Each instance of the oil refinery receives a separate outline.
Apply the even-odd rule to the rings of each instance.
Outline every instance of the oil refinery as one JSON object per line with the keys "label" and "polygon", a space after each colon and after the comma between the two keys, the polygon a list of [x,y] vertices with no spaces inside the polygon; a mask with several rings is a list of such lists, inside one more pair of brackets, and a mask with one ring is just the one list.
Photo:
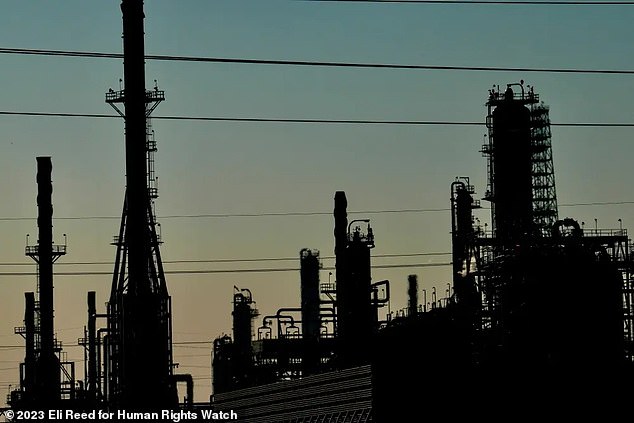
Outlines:
{"label": "oil refinery", "polygon": [[[195,381],[191,374],[179,373],[173,352],[172,304],[161,254],[162,241],[155,212],[158,189],[154,155],[158,148],[150,117],[166,94],[156,85],[146,88],[143,0],[122,0],[124,85],[105,94],[105,100],[125,121],[125,186],[120,223],[112,244],[116,249],[109,299],[99,299],[94,291],[86,292],[85,330],[78,342],[84,349],[84,363],[70,361],[55,334],[53,274],[56,261],[67,253],[68,243],[53,243],[52,157],[37,156],[37,244],[27,244],[25,254],[38,264],[37,291],[24,293],[24,319],[14,331],[24,339],[24,359],[19,368],[19,384],[9,394],[8,403],[12,410],[62,410],[143,413],[192,413],[190,419],[219,412],[228,419],[247,423],[396,422],[421,401],[431,404],[480,404],[509,396],[547,401],[560,390],[587,391],[598,380],[630,380],[634,373],[634,288],[633,245],[626,229],[588,228],[572,216],[561,216],[558,207],[549,110],[534,87],[522,82],[491,87],[486,97],[486,139],[480,150],[486,161],[486,181],[480,198],[469,176],[438,182],[447,188],[450,219],[451,267],[444,292],[421,289],[416,273],[407,278],[407,308],[392,311],[390,303],[397,281],[374,279],[372,251],[388,228],[374,226],[369,218],[349,218],[348,204],[356,202],[354,194],[335,190],[332,206],[333,247],[297,246],[301,295],[295,304],[280,304],[276,313],[261,315],[248,281],[236,283],[232,299],[232,332],[213,338],[210,353],[212,392],[204,392],[205,402],[194,401]],[[333,248],[336,262],[333,280],[323,281],[321,251]],[[490,225],[481,225],[473,210],[490,207]],[[540,392],[528,394],[530,386],[541,386]]]}

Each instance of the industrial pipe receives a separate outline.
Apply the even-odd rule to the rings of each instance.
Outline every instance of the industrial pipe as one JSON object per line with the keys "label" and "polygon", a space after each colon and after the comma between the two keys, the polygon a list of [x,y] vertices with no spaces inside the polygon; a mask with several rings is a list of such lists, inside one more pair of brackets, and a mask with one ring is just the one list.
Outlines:
{"label": "industrial pipe", "polygon": [[193,378],[191,374],[175,374],[173,376],[175,383],[182,382],[186,382],[186,388],[187,392],[184,404],[187,410],[193,408],[194,391],[194,387]]}

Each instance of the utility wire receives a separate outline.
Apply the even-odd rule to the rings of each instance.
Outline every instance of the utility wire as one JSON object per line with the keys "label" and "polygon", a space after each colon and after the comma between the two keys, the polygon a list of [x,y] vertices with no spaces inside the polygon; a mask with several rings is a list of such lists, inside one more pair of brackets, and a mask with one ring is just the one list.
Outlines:
{"label": "utility wire", "polygon": [[[269,212],[247,213],[231,213],[209,214],[175,215],[170,215],[158,216],[158,220],[167,219],[196,218],[222,218],[245,217],[279,217],[302,216],[332,216],[332,212],[327,212]],[[348,211],[348,214],[377,214],[400,213],[442,212],[451,210],[449,208],[427,208],[423,209],[396,209],[374,210]],[[122,216],[74,216],[72,217],[54,217],[53,220],[120,220]],[[0,221],[9,221],[36,220],[36,217],[0,217]]]}
{"label": "utility wire", "polygon": [[179,363],[179,368],[196,368],[211,369],[211,366],[209,365],[190,365]]}
{"label": "utility wire", "polygon": [[[485,126],[487,122],[469,121],[431,121],[409,120],[380,120],[358,119],[323,119],[301,118],[263,118],[241,117],[215,117],[193,116],[153,116],[152,119],[157,120],[188,121],[244,122],[257,123],[335,124],[358,125],[437,126]],[[11,116],[54,117],[99,118],[111,118],[122,119],[121,115],[106,114],[67,113],[48,112],[0,111],[0,115]],[[634,127],[634,122],[618,122],[614,123],[602,122],[595,122],[591,123],[583,122],[555,123],[551,122],[549,126],[562,127]]]}
{"label": "utility wire", "polygon": [[[194,56],[156,55],[146,55],[145,60],[163,61],[225,63],[260,65],[307,66],[350,68],[364,68],[426,70],[439,70],[493,72],[518,72],[596,74],[634,74],[634,70],[561,68],[500,67],[468,66],[448,66],[380,63],[343,62],[320,61],[284,60],[210,57]],[[92,58],[123,59],[123,53],[110,53],[83,51],[15,48],[0,48],[0,54],[29,55],[71,57]]]}
{"label": "utility wire", "polygon": [[[204,274],[227,273],[266,273],[289,272],[299,272],[300,268],[253,268],[249,269],[217,269],[195,270],[179,270],[165,271],[164,274]],[[451,266],[451,262],[444,262],[440,263],[424,263],[404,264],[382,265],[373,265],[372,269],[404,268],[439,267]],[[55,272],[54,275],[59,276],[87,276],[112,275],[112,272],[104,271],[91,271],[87,272]],[[37,276],[36,272],[1,272],[0,276]],[[335,270],[335,267],[324,267],[319,270]]]}
{"label": "utility wire", "polygon": [[[178,260],[170,260],[162,261],[163,264],[188,263],[226,263],[249,262],[284,261],[294,261],[298,260],[298,257],[271,257],[269,258],[252,258],[240,259],[236,258],[230,259],[200,259]],[[380,254],[371,256],[374,258],[396,258],[411,257],[428,256],[451,255],[451,252],[432,252],[428,253],[389,254]],[[55,263],[55,266],[66,265],[114,265],[114,262],[108,261],[89,261],[85,262],[61,262]],[[0,261],[0,266],[33,266],[33,262],[9,262],[1,263]],[[327,260],[337,258],[334,256],[320,256],[321,259]]]}
{"label": "utility wire", "polygon": [[[332,212],[325,212],[268,212],[246,213],[195,214],[179,215],[168,215],[158,216],[158,220],[171,219],[214,218],[231,218],[254,217],[286,217],[309,216],[332,216]],[[373,210],[348,211],[348,214],[380,214],[413,213],[442,212],[450,211],[450,208],[419,208],[415,209],[395,209]],[[618,205],[629,205],[634,204],[634,201],[613,201],[609,202],[595,202],[577,203],[559,204],[558,207],[595,206]],[[120,220],[121,216],[64,216],[52,218],[55,220]],[[0,221],[35,221],[37,217],[0,217]],[[483,207],[482,210],[489,210]]]}

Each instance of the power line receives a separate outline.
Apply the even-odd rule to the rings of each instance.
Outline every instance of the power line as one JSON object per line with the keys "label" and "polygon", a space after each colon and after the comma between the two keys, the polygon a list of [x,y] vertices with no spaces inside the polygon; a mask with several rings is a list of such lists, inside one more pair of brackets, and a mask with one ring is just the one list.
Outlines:
{"label": "power line", "polygon": [[77,113],[63,113],[41,112],[31,112],[9,111],[0,111],[0,115],[17,116],[24,116],[47,117],[71,117],[94,118],[122,118],[118,115],[108,114],[99,114]]}
{"label": "power line", "polygon": [[214,342],[212,341],[183,341],[179,342],[172,342],[172,345],[186,345],[205,344],[211,344]]}
{"label": "power line", "polygon": [[[158,216],[158,219],[181,219],[204,218],[218,218],[241,217],[278,217],[301,216],[332,216],[332,211],[325,212],[267,212],[245,213],[217,213],[195,214],[183,214]],[[437,212],[442,212],[452,210],[445,207],[446,208],[428,209],[407,209],[373,210],[354,210],[348,211],[348,214],[377,214],[400,213],[414,213]],[[53,217],[54,220],[120,220],[122,216],[68,216],[66,217]],[[36,220],[38,218],[32,217],[0,217],[0,221]]]}
{"label": "power line", "polygon": [[[250,258],[242,259],[238,258],[228,259],[200,259],[178,260],[168,260],[162,262],[165,264],[192,263],[226,263],[249,262],[284,261],[294,261],[298,260],[298,257],[270,257],[268,258]],[[396,258],[411,257],[428,256],[451,255],[451,252],[430,252],[426,253],[389,254],[380,254],[371,256],[374,258]],[[114,265],[114,262],[108,261],[89,261],[85,262],[60,262],[55,264],[56,266],[65,265]],[[33,266],[33,262],[9,262],[1,263],[0,261],[0,266]],[[335,259],[335,256],[321,256],[320,259]]]}
{"label": "power line", "polygon": [[[322,212],[266,212],[242,213],[192,214],[170,215],[157,216],[159,220],[172,219],[215,218],[236,218],[259,217],[299,217],[322,216],[332,216],[332,212],[328,211]],[[450,208],[414,208],[410,209],[394,209],[372,210],[348,211],[348,214],[381,214],[414,213],[443,212],[450,211]],[[559,204],[557,207],[595,206],[616,205],[627,205],[634,204],[634,201],[609,201],[605,202],[595,202],[577,203]],[[54,217],[53,220],[120,220],[121,216],[67,216],[65,217]],[[37,217],[0,217],[0,221],[35,221]],[[488,210],[488,208],[483,207],[482,210]]]}
{"label": "power line", "polygon": [[[217,269],[195,270],[179,270],[165,271],[164,274],[204,274],[227,273],[267,273],[290,272],[298,272],[300,268],[253,268],[249,269]],[[373,265],[372,269],[404,268],[439,267],[451,266],[450,262],[442,263],[423,263],[405,264],[383,265]],[[88,276],[109,275],[113,272],[101,271],[91,271],[87,272],[55,272],[54,275],[59,276]],[[0,276],[37,276],[36,272],[1,272]],[[335,270],[335,267],[324,267],[320,270]]]}
{"label": "power line", "polygon": [[[481,72],[516,72],[598,74],[634,74],[634,70],[600,69],[554,68],[504,67],[465,66],[422,65],[404,64],[345,62],[317,61],[265,59],[230,58],[192,56],[159,55],[146,55],[145,60],[163,61],[225,63],[260,65],[305,66],[348,68],[368,68],[414,70],[476,71]],[[0,48],[0,54],[28,55],[68,57],[117,59],[123,59],[123,53],[110,53],[83,51],[15,48]]]}
{"label": "power line", "polygon": [[209,347],[201,346],[182,345],[175,345],[174,348],[178,348],[195,349],[209,349]]}
{"label": "power line", "polygon": [[198,368],[211,369],[211,366],[207,365],[190,365],[179,363],[179,367],[190,368]]}
{"label": "power line", "polygon": [[376,3],[391,4],[436,4],[447,5],[451,4],[472,5],[562,5],[573,5],[577,6],[581,5],[594,6],[615,6],[634,5],[633,1],[566,1],[556,0],[552,1],[546,0],[541,1],[531,0],[520,0],[516,1],[504,0],[300,0],[310,2],[333,3]]}
{"label": "power line", "polygon": [[613,202],[596,202],[576,203],[560,204],[557,206],[561,207],[565,207],[586,206],[591,206],[612,205],[621,205],[634,204],[634,201],[615,201]]}
{"label": "power line", "polygon": [[181,358],[198,357],[207,357],[210,355],[208,354],[177,354],[177,355],[179,359]]}
{"label": "power line", "polygon": [[[264,118],[242,117],[215,117],[193,116],[153,116],[152,119],[157,120],[188,121],[242,122],[259,123],[280,123],[303,124],[329,124],[362,125],[431,126],[485,126],[487,122],[467,121],[446,121],[392,120],[350,119],[323,119],[301,118]],[[120,115],[107,114],[42,112],[0,111],[0,115],[13,116],[48,117],[100,118],[111,118],[122,119]],[[617,122],[613,123],[603,122],[581,122],[555,123],[551,122],[549,126],[562,127],[612,127],[616,128],[621,127],[634,127],[634,122]]]}
{"label": "power line", "polygon": [[[267,217],[316,216],[332,216],[332,212],[325,212],[267,212],[245,213],[227,213],[205,214],[171,215],[158,216],[158,219],[178,219],[201,218],[223,218],[246,217]],[[348,211],[348,214],[378,214],[401,213],[441,212],[449,211],[450,208],[424,208],[419,209],[396,209],[374,210]],[[121,216],[73,216],[71,217],[54,217],[54,220],[120,220]],[[36,220],[36,217],[0,217],[0,221],[11,221]]]}

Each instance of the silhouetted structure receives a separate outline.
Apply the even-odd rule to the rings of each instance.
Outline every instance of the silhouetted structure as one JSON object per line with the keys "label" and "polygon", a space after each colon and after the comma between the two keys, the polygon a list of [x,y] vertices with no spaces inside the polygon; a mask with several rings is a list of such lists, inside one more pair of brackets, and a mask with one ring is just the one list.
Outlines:
{"label": "silhouetted structure", "polygon": [[[156,409],[177,407],[176,383],[173,374],[171,319],[171,298],[168,294],[159,247],[160,242],[152,202],[159,196],[155,186],[153,155],[157,147],[149,121],[150,114],[165,97],[163,90],[145,90],[143,11],[143,2],[139,0],[123,0],[120,6],[123,14],[124,90],[107,92],[106,99],[125,119],[126,171],[126,192],[119,234],[114,240],[117,250],[112,286],[108,309],[107,348],[104,355],[107,363],[105,399],[111,407],[131,409]],[[116,105],[122,103],[125,109],[123,114]]]}
{"label": "silhouetted structure", "polygon": [[[88,325],[78,343],[85,347],[85,389],[75,381],[74,364],[63,360],[60,343],[55,340],[53,329],[53,262],[66,252],[66,245],[58,246],[52,244],[51,162],[49,158],[38,158],[38,224],[40,231],[37,246],[26,246],[26,253],[37,261],[39,274],[38,301],[32,293],[26,293],[25,327],[15,329],[26,338],[26,361],[21,367],[21,388],[11,393],[10,404],[14,407],[37,409],[70,408],[88,410],[100,408],[138,410],[178,408],[177,383],[186,383],[187,395],[182,405],[188,408],[193,407],[193,380],[191,375],[173,375],[171,316],[171,301],[167,289],[159,247],[161,243],[154,212],[154,201],[158,196],[154,166],[155,141],[149,118],[152,112],[165,97],[156,84],[152,90],[145,90],[143,10],[143,0],[122,0],[121,7],[123,17],[124,77],[125,89],[109,90],[105,99],[125,120],[126,162],[126,190],[119,234],[113,242],[117,249],[111,292],[106,314],[98,314],[96,306],[95,292],[88,292]],[[107,327],[98,328],[97,318],[107,318]],[[118,107],[123,104],[124,112]]]}
{"label": "silhouetted structure", "polygon": [[[262,416],[294,419],[327,418],[345,418],[364,423],[371,418],[371,377],[370,364],[379,324],[377,310],[389,302],[389,281],[371,282],[370,249],[374,247],[374,235],[368,219],[347,221],[347,202],[344,191],[335,193],[334,221],[336,268],[336,283],[319,283],[319,251],[305,248],[300,251],[301,308],[280,308],[276,314],[264,317],[262,326],[258,328],[256,341],[250,338],[251,320],[256,314],[249,290],[239,290],[234,294],[233,329],[233,340],[228,336],[217,338],[214,343],[213,376],[214,398],[211,406],[221,409],[238,409],[246,421],[257,421]],[[256,399],[255,392],[267,393],[260,399]],[[252,386],[269,386],[254,390]],[[297,319],[297,313],[301,313],[301,319]],[[336,390],[333,384],[341,384]]]}
{"label": "silhouetted structure", "polygon": [[302,363],[303,367],[302,372],[304,376],[318,372],[320,365],[319,343],[321,323],[320,316],[320,307],[321,303],[320,299],[319,274],[320,265],[319,258],[319,251],[305,248],[300,251],[301,304],[301,323],[304,347],[304,353],[302,359]]}
{"label": "silhouetted structure", "polygon": [[[527,387],[537,383],[544,385],[543,395],[554,394],[560,389],[575,392],[596,390],[597,380],[620,377],[631,372],[632,318],[632,269],[629,260],[631,247],[625,230],[586,230],[571,218],[557,220],[556,200],[548,112],[531,87],[527,92],[521,84],[509,84],[504,93],[494,89],[489,92],[487,125],[489,129],[489,140],[482,150],[488,157],[489,181],[485,199],[491,201],[492,231],[474,224],[473,211],[479,204],[467,179],[452,183],[452,228],[454,299],[457,309],[456,316],[468,323],[472,374],[488,375],[489,392],[501,398],[512,389],[524,398]],[[511,86],[520,86],[521,94],[514,93]],[[462,380],[477,385],[476,380]]]}
{"label": "silhouetted structure", "polygon": [[[458,178],[451,184],[452,282],[446,291],[447,298],[439,299],[433,287],[430,304],[423,289],[423,305],[419,307],[416,275],[408,277],[408,309],[389,314],[387,320],[379,323],[375,309],[387,298],[378,298],[378,283],[371,284],[369,250],[374,244],[370,226],[365,232],[347,221],[345,193],[335,193],[335,227],[336,285],[322,283],[323,304],[335,304],[336,342],[332,347],[330,361],[322,352],[319,378],[281,371],[288,368],[288,362],[314,360],[314,356],[294,354],[293,343],[281,344],[265,358],[278,370],[274,378],[251,380],[251,388],[240,389],[235,385],[215,394],[212,405],[221,409],[238,408],[246,415],[245,421],[362,421],[391,422],[409,416],[421,401],[443,410],[460,404],[483,416],[509,403],[541,410],[558,405],[558,393],[616,392],[621,385],[611,381],[632,377],[632,287],[631,245],[625,230],[587,230],[570,218],[558,220],[548,109],[530,87],[510,83],[504,92],[490,90],[487,105],[488,142],[481,149],[488,158],[488,185],[485,199],[491,202],[491,230],[474,223],[474,210],[480,208],[480,201],[473,198],[475,191],[468,178]],[[313,281],[307,277],[306,253],[302,249],[302,319],[307,319],[304,285]],[[368,375],[349,383],[349,396],[337,391],[345,382],[339,378],[346,372]],[[308,409],[309,396],[303,390],[315,385],[313,407]],[[371,410],[362,406],[366,392],[371,392]],[[253,371],[262,365],[255,347]],[[214,373],[225,369],[221,361],[214,361]],[[308,340],[307,324],[302,324],[304,341]],[[278,319],[278,338],[290,337],[282,332]],[[288,382],[282,380],[304,376],[299,380]],[[333,396],[321,396],[330,390]]]}
{"label": "silhouetted structure", "polygon": [[[547,369],[593,369],[620,368],[628,357],[624,345],[631,342],[631,336],[623,333],[631,324],[628,317],[623,318],[623,300],[632,294],[628,288],[631,277],[626,261],[629,255],[627,234],[624,230],[598,231],[585,231],[572,219],[557,220],[556,203],[547,111],[531,88],[528,93],[520,83],[521,94],[514,94],[510,84],[504,94],[492,90],[487,104],[489,108],[489,145],[484,150],[489,156],[489,191],[487,197],[492,203],[493,232],[487,233],[477,229],[470,238],[458,227],[454,228],[460,251],[466,245],[473,255],[460,255],[453,258],[468,272],[470,266],[475,266],[475,281],[482,299],[480,329],[489,340],[480,352],[480,364],[487,362],[516,367],[521,361],[524,368]],[[578,313],[578,304],[593,304],[596,313]],[[467,215],[470,209],[456,204],[458,212]]]}
{"label": "silhouetted structure", "polygon": [[[376,329],[376,312],[372,309],[371,296],[371,274],[370,249],[374,248],[374,235],[368,219],[354,220],[348,223],[346,210],[347,206],[345,192],[339,191],[335,195],[335,205],[334,212],[335,226],[334,230],[335,238],[337,304],[337,330],[339,365],[345,367],[363,364],[369,357],[369,344]],[[362,231],[361,226],[352,226],[356,224],[366,224],[366,230]]]}
{"label": "silhouetted structure", "polygon": [[[20,388],[10,393],[10,406],[27,410],[60,409],[156,410],[183,407],[238,411],[242,422],[394,422],[409,416],[422,400],[437,407],[456,405],[487,414],[506,399],[533,407],[561,391],[572,393],[592,390],[594,383],[606,382],[595,389],[611,392],[622,388],[611,380],[629,380],[634,374],[634,284],[631,243],[625,230],[588,230],[572,218],[558,218],[548,109],[524,82],[490,90],[487,105],[488,142],[481,148],[488,161],[486,200],[491,203],[491,230],[474,222],[474,210],[481,208],[468,177],[457,178],[451,185],[452,283],[447,283],[446,298],[438,298],[435,286],[419,303],[417,275],[408,275],[408,307],[379,317],[379,310],[390,302],[390,281],[372,282],[371,262],[374,234],[369,219],[348,221],[346,194],[337,190],[334,199],[335,282],[320,283],[320,251],[303,247],[299,254],[301,295],[299,307],[282,307],[253,327],[258,313],[250,290],[235,288],[233,295],[233,334],[214,339],[212,366],[213,394],[209,404],[193,404],[194,386],[192,375],[175,375],[172,353],[171,304],[163,269],[154,206],[158,193],[154,171],[155,138],[150,123],[151,112],[166,98],[160,89],[145,90],[143,11],[142,0],[122,0],[125,88],[107,92],[106,101],[125,118],[126,190],[118,237],[113,242],[117,249],[110,297],[105,314],[97,312],[95,292],[87,293],[87,326],[79,343],[85,347],[85,388],[75,380],[74,363],[67,362],[55,337],[53,318],[53,263],[66,252],[66,245],[53,245],[51,158],[38,156],[38,244],[26,246],[26,254],[38,263],[38,293],[26,292],[24,326],[15,329],[25,340],[25,358],[20,367]],[[187,397],[179,405],[177,383],[186,384]],[[108,319],[105,328],[97,324],[101,318]],[[528,391],[539,384],[540,392]]]}
{"label": "silhouetted structure", "polygon": [[50,157],[37,157],[37,172],[38,240],[37,245],[28,245],[28,234],[25,253],[37,263],[38,278],[37,287],[37,299],[33,292],[25,292],[25,313],[24,326],[15,328],[15,333],[23,336],[25,340],[25,359],[20,368],[20,388],[10,393],[9,403],[13,408],[34,409],[47,409],[61,406],[61,400],[74,400],[78,398],[77,388],[75,384],[74,363],[65,360],[61,343],[57,341],[54,333],[53,286],[53,264],[60,257],[66,254],[67,245],[53,245],[52,228],[52,165]]}
{"label": "silhouetted structure", "polygon": [[417,275],[409,275],[408,278],[408,315],[415,315],[418,311],[418,284]]}

